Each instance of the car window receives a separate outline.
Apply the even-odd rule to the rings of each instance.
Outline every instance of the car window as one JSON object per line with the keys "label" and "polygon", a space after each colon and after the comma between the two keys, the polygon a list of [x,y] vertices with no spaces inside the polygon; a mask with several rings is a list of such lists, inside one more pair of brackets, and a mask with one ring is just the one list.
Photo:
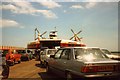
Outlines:
{"label": "car window", "polygon": [[2,52],[4,57],[9,51],[8,50],[3,50]]}
{"label": "car window", "polygon": [[41,56],[42,55],[45,55],[45,51],[40,51]]}
{"label": "car window", "polygon": [[25,54],[27,52],[24,50],[17,50],[16,52],[21,54]]}
{"label": "car window", "polygon": [[55,55],[55,59],[59,59],[61,54],[63,50],[58,50]]}
{"label": "car window", "polygon": [[31,53],[31,51],[29,50],[25,51],[28,53]]}
{"label": "car window", "polygon": [[109,58],[99,49],[94,49],[90,48],[92,49],[75,49],[75,58],[78,59],[88,59],[89,58],[94,59],[105,58]]}
{"label": "car window", "polygon": [[53,54],[57,51],[55,50],[48,50],[48,54],[47,52],[48,55]]}
{"label": "car window", "polygon": [[109,54],[111,54],[108,50],[104,49],[102,49],[103,53],[111,55]]}
{"label": "car window", "polygon": [[70,50],[68,48],[66,51],[65,49],[61,55],[60,59],[66,59],[67,60],[71,58],[69,58]]}

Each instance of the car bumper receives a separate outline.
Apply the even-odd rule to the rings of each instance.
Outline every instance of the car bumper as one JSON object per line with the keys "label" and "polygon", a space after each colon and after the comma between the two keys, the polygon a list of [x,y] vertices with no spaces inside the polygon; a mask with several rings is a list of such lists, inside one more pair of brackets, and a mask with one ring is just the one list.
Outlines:
{"label": "car bumper", "polygon": [[112,58],[110,59],[119,60],[120,62],[120,58]]}
{"label": "car bumper", "polygon": [[24,61],[25,61],[29,60],[29,56],[21,56],[21,60]]}
{"label": "car bumper", "polygon": [[120,73],[98,73],[94,74],[96,73],[92,74],[83,74],[75,73],[71,73],[73,74],[75,78],[79,78],[92,79],[96,79],[94,80],[99,79],[103,79],[107,80],[105,79],[110,80],[108,79],[112,80],[110,79],[114,80],[112,79],[119,80],[120,80],[120,76],[119,78],[120,74]]}
{"label": "car bumper", "polygon": [[7,64],[11,64],[15,61],[11,60],[6,60],[6,61]]}

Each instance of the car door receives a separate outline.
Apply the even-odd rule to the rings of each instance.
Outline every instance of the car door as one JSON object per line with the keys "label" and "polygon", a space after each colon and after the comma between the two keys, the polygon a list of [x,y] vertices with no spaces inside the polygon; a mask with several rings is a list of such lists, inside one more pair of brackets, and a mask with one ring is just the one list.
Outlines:
{"label": "car door", "polygon": [[53,71],[57,73],[61,72],[59,70],[59,65],[60,67],[59,63],[60,59],[60,55],[61,55],[63,51],[64,50],[60,49],[55,53],[54,58],[50,58],[48,61],[49,65],[51,68],[51,69],[55,69]]}
{"label": "car door", "polygon": [[71,64],[70,57],[71,50],[69,49],[63,49],[58,59],[56,59],[56,64],[55,68],[56,68],[58,73],[59,73],[60,76],[63,76],[65,72],[65,70],[69,68]]}
{"label": "car door", "polygon": [[66,69],[70,69],[71,63],[72,65],[71,54],[71,49],[64,49],[62,53],[58,62],[59,65],[59,69],[64,73]]}

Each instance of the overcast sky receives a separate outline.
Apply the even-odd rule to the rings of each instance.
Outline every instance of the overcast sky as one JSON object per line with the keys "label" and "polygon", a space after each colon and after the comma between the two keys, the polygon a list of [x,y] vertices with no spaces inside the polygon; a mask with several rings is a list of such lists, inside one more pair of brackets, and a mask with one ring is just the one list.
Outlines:
{"label": "overcast sky", "polygon": [[34,29],[37,27],[41,34],[42,33],[45,31],[47,31],[47,33],[43,36],[47,38],[49,37],[48,35],[51,30],[54,30],[54,26],[58,32],[58,38],[63,39],[70,39],[73,35],[73,33],[71,31],[72,28],[76,33],[81,30],[83,31],[77,36],[82,37],[84,37],[83,38],[82,42],[86,44],[88,46],[106,48],[108,48],[108,50],[118,50],[118,2],[107,2],[103,2],[99,0],[101,2],[96,2],[96,0],[93,1],[95,2],[91,2],[91,0],[84,0],[88,2],[84,2],[39,2],[33,1],[35,2],[29,2],[29,0],[24,0],[21,2],[16,2],[13,0],[9,2],[2,2],[2,5],[0,5],[1,13],[0,12],[1,15],[0,24],[2,24],[0,27],[0,31],[2,34],[0,35],[1,39],[1,45],[15,46],[26,47],[28,42],[33,41],[34,39]]}

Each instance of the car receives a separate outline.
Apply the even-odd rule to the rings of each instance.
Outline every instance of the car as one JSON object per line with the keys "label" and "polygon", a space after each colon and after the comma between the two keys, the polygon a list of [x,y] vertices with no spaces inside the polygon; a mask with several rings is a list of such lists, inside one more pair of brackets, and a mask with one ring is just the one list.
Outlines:
{"label": "car", "polygon": [[119,60],[120,62],[120,51],[116,51],[115,53],[114,51],[110,53],[114,56],[112,58],[116,60]]}
{"label": "car", "polygon": [[50,57],[50,55],[54,55],[57,50],[58,49],[43,49],[45,50],[41,51],[40,56],[40,64],[45,67],[46,67],[46,63],[49,61],[47,61]]}
{"label": "car", "polygon": [[32,60],[32,58],[33,56],[31,51],[26,49],[27,50],[17,50],[18,53],[21,54],[21,60],[23,61],[27,61]]}
{"label": "car", "polygon": [[0,55],[0,68],[1,66],[0,71],[0,79],[7,79],[9,75],[9,65],[6,64],[6,59],[4,53],[3,55],[1,50]]}
{"label": "car", "polygon": [[13,51],[6,54],[6,60],[7,64],[12,65],[13,66],[17,61],[17,63],[21,63],[21,54],[20,54],[15,51]]}
{"label": "car", "polygon": [[108,49],[102,48],[101,50],[110,58],[116,60],[120,60],[120,57],[119,53],[116,52],[116,55],[115,53],[111,53]]}
{"label": "car", "polygon": [[67,47],[65,48],[59,48],[55,54],[54,55],[50,55],[50,59],[49,57],[48,62],[46,67],[46,71],[47,73],[51,73],[52,72],[57,74],[67,79],[68,80],[75,79],[73,78],[84,79],[82,80],[87,79],[95,79],[95,80],[100,78],[104,79],[105,78],[109,79],[111,78],[113,80],[113,79],[117,79],[120,75],[120,61],[114,60],[111,59],[106,56],[100,49],[101,48],[91,47]]}

